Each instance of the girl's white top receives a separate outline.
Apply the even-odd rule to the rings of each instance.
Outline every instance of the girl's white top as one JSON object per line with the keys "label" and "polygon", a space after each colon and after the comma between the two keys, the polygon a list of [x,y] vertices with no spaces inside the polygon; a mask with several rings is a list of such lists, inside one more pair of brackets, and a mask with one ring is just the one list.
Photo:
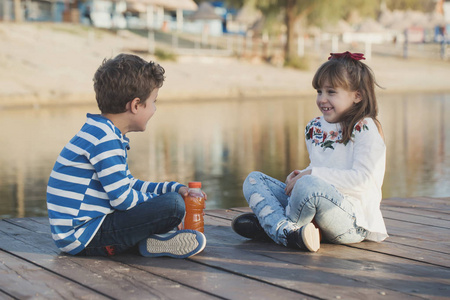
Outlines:
{"label": "girl's white top", "polygon": [[339,123],[328,123],[321,117],[314,119],[307,125],[305,133],[306,143],[311,162],[307,169],[311,169],[311,175],[316,176],[335,186],[339,192],[343,194],[345,198],[353,204],[357,225],[366,229],[369,233],[366,239],[379,242],[388,237],[384,221],[380,209],[382,194],[381,190],[385,171],[386,147],[374,121],[370,118],[366,118],[355,125],[352,134],[352,140],[345,144],[337,142],[342,138],[341,127]]}

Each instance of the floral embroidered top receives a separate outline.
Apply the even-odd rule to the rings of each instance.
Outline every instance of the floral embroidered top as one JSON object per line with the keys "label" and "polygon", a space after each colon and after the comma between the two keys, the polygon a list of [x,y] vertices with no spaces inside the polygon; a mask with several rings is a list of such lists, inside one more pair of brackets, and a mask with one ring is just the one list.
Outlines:
{"label": "floral embroidered top", "polygon": [[388,237],[380,208],[380,203],[382,198],[381,189],[385,172],[386,150],[385,144],[373,119],[369,118],[364,119],[355,125],[352,134],[352,140],[345,144],[338,142],[342,137],[342,131],[339,123],[328,123],[321,116],[310,121],[305,130],[305,137],[310,159],[310,165],[305,169],[311,169],[311,175],[316,176],[328,182],[337,188],[355,207],[357,225],[362,227],[369,231],[366,240],[381,241]]}

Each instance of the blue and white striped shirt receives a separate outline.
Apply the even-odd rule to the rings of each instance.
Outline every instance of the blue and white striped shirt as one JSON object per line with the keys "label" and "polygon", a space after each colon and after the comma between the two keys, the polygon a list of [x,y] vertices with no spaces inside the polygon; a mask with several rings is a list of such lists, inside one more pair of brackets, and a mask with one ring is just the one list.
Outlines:
{"label": "blue and white striped shirt", "polygon": [[47,190],[47,205],[52,236],[55,243],[61,251],[71,254],[77,254],[87,246],[100,227],[106,215],[118,210],[127,210],[156,196],[169,192],[177,192],[182,185],[176,182],[165,182],[157,183],[144,181],[133,178],[129,171],[127,161],[127,153],[129,141],[111,121],[100,115],[87,114],[87,120],[81,129],[64,148],[57,159],[49,179]]}

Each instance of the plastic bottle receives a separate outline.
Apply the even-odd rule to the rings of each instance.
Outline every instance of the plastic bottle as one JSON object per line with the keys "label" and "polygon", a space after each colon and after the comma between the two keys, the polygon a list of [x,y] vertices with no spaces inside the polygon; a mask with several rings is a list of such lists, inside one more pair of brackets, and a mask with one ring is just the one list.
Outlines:
{"label": "plastic bottle", "polygon": [[201,182],[189,182],[189,189],[188,194],[185,198],[186,213],[184,223],[184,229],[190,229],[195,230],[204,233],[204,224],[203,211],[205,207],[205,199],[201,189]]}

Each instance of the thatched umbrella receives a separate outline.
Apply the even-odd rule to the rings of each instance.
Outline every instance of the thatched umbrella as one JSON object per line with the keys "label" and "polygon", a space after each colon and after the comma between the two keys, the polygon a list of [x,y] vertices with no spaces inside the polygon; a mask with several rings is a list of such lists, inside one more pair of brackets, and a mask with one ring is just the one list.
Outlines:
{"label": "thatched umbrella", "polygon": [[127,4],[129,9],[139,11],[146,11],[147,6],[161,7],[165,9],[172,10],[179,10],[177,9],[186,10],[197,10],[197,4],[192,0],[127,0]]}
{"label": "thatched umbrella", "polygon": [[194,20],[220,20],[223,18],[222,17],[216,14],[214,10],[214,8],[210,3],[206,2],[202,2],[196,11],[192,14],[188,16],[189,19]]}

